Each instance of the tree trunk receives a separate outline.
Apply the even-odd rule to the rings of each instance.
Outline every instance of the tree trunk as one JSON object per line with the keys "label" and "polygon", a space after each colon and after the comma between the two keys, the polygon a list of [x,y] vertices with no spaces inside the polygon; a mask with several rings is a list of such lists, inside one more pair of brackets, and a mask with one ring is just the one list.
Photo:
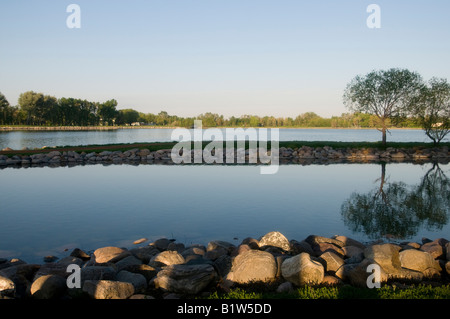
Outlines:
{"label": "tree trunk", "polygon": [[382,140],[383,146],[386,146],[387,141],[386,134],[386,127],[383,127],[382,130]]}

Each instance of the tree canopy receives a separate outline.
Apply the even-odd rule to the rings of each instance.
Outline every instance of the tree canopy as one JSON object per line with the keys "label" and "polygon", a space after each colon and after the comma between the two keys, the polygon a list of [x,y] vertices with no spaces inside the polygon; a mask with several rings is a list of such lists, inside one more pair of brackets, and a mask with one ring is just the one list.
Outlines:
{"label": "tree canopy", "polygon": [[420,94],[423,83],[422,77],[418,73],[403,69],[394,68],[387,70],[383,70],[373,71],[363,76],[357,75],[347,86],[343,95],[344,103],[351,111],[363,113],[372,114],[377,117],[379,130],[382,132],[382,141],[386,145],[386,133],[388,129],[389,121],[397,123],[408,115],[408,110],[411,104]]}

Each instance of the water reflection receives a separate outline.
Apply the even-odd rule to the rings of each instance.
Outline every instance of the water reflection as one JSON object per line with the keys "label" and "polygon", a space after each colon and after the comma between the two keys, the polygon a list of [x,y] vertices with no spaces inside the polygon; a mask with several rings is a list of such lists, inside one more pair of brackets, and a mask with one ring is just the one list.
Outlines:
{"label": "water reflection", "polygon": [[341,205],[341,213],[345,225],[353,231],[363,233],[371,239],[383,237],[401,239],[410,238],[418,234],[420,228],[432,231],[439,230],[448,222],[450,207],[450,180],[436,162],[421,179],[420,183],[416,185],[408,185],[403,182],[390,182],[386,176],[386,163],[381,163],[381,176],[378,180],[379,186],[366,193],[359,193],[355,192]]}

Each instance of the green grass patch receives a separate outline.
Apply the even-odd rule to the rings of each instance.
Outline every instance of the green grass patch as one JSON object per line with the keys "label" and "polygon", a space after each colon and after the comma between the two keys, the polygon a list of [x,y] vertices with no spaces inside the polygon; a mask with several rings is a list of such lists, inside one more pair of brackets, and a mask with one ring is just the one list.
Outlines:
{"label": "green grass patch", "polygon": [[226,293],[217,291],[208,296],[207,299],[311,299],[315,300],[320,299],[450,299],[450,285],[443,285],[434,287],[430,285],[424,285],[419,285],[400,288],[394,285],[385,285],[378,289],[360,288],[347,285],[327,287],[315,287],[307,286],[299,287],[289,293],[278,293],[271,291],[250,291],[244,288],[235,288]]}

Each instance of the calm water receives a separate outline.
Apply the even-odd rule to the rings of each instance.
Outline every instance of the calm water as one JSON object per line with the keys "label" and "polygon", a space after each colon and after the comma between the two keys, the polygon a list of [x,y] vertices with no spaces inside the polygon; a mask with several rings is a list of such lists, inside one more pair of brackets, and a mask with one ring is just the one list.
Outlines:
{"label": "calm water", "polygon": [[[8,147],[15,149],[21,149],[25,147],[32,148],[40,148],[44,146],[70,146],[104,144],[133,143],[138,142],[163,142],[172,141],[171,137],[172,129],[119,129],[111,131],[22,131],[0,132],[0,149]],[[367,141],[372,142],[381,140],[381,133],[374,129],[367,130],[339,129],[280,129],[280,141],[291,141],[295,140],[304,141]],[[426,136],[422,130],[406,130],[392,130],[390,136],[388,133],[388,141],[405,142],[430,142],[431,140]]]}
{"label": "calm water", "polygon": [[270,231],[278,230],[291,239],[301,240],[312,233],[325,236],[346,235],[362,241],[372,240],[388,234],[404,240],[420,241],[422,237],[436,238],[443,237],[450,239],[450,165],[387,164],[384,168],[381,164],[335,164],[331,165],[283,165],[275,175],[260,175],[258,166],[227,166],[101,165],[49,168],[16,169],[7,168],[0,171],[0,257],[19,257],[28,262],[42,262],[42,257],[51,254],[64,257],[75,247],[89,250],[108,245],[131,247],[134,240],[144,237],[154,240],[160,237],[173,238],[187,245],[193,243],[205,244],[212,239],[224,240],[238,244],[244,238],[249,236],[257,238]]}

